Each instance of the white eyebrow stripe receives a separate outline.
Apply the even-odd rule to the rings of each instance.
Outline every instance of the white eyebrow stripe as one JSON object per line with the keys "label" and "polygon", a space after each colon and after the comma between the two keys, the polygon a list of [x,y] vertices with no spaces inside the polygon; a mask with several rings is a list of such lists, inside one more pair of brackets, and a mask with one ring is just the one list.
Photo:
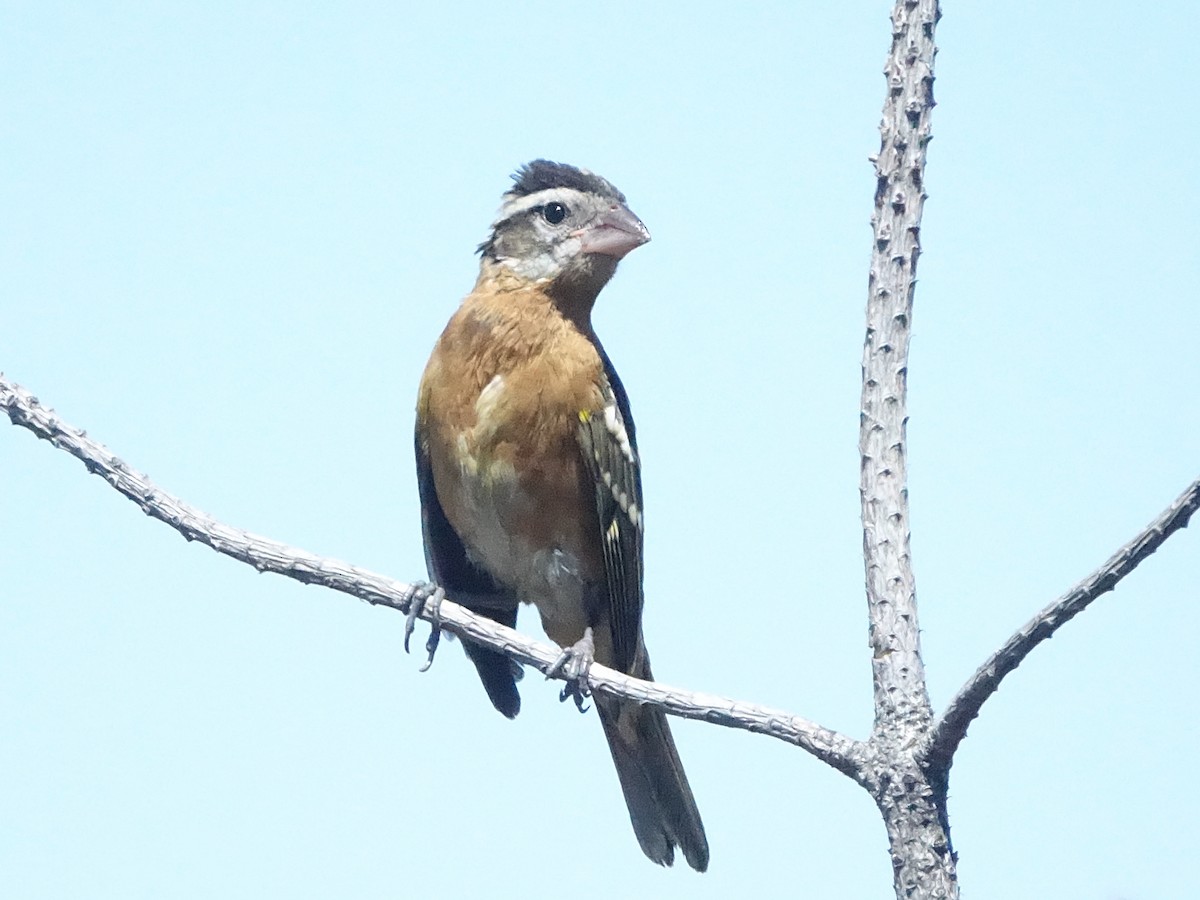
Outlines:
{"label": "white eyebrow stripe", "polygon": [[582,202],[585,196],[583,192],[570,188],[549,188],[532,194],[520,197],[515,197],[502,204],[492,224],[493,229],[499,224],[521,213],[543,205],[553,200],[561,202],[568,206]]}

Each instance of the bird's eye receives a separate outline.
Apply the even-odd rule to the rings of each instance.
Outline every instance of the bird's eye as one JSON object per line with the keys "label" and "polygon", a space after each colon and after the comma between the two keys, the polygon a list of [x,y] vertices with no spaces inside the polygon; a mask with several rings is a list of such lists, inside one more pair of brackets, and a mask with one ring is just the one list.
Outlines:
{"label": "bird's eye", "polygon": [[568,213],[567,209],[563,204],[556,202],[551,202],[542,207],[542,212],[543,216],[548,223],[552,225],[560,224],[566,217]]}

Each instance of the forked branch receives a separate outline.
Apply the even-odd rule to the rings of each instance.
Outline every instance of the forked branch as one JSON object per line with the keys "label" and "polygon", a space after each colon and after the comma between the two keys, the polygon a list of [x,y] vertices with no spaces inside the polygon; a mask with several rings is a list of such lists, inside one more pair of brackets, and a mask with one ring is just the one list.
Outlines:
{"label": "forked branch", "polygon": [[[589,686],[597,691],[660,707],[671,714],[768,735],[799,747],[855,780],[873,795],[887,827],[897,897],[959,897],[955,855],[950,843],[947,797],[949,766],[968,726],[1002,681],[1034,648],[1137,567],[1200,508],[1200,480],[1192,484],[1161,516],[1090,576],[1027,623],[979,668],[938,719],[934,718],[926,687],[910,551],[906,459],[908,352],[925,185],[924,173],[933,105],[934,32],[941,13],[938,0],[895,0],[879,154],[875,158],[876,189],[860,421],[861,495],[864,557],[874,684],[875,725],[869,740],[858,741],[794,715],[746,703],[635,679],[595,664],[589,672]],[[162,520],[184,536],[256,568],[346,593],[371,603],[408,612],[413,586],[224,525],[163,491],[0,374],[0,405],[14,422],[76,457],[150,516]],[[463,638],[480,643],[545,672],[559,656],[558,651],[446,600],[435,611],[426,606],[420,616]]]}

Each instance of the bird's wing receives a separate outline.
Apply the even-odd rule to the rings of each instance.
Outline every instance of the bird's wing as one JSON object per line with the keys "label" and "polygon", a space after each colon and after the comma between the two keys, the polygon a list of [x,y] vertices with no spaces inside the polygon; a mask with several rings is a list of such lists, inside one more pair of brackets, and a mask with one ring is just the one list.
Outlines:
{"label": "bird's wing", "polygon": [[595,485],[599,535],[602,541],[609,620],[613,640],[614,668],[631,673],[636,663],[641,639],[641,619],[643,603],[643,514],[641,477],[636,445],[636,437],[627,395],[610,361],[601,349],[606,379],[602,386],[605,402],[603,411],[580,414],[578,437],[585,465]]}
{"label": "bird's wing", "polygon": [[[428,447],[417,424],[415,445],[425,558],[430,579],[444,589],[450,600],[513,629],[516,623],[518,602],[515,594],[499,585],[489,573],[471,560],[461,538],[448,520],[437,494]],[[505,655],[464,640],[464,648],[475,665],[493,706],[510,719],[519,713],[520,701],[515,682],[522,674],[520,666]]]}

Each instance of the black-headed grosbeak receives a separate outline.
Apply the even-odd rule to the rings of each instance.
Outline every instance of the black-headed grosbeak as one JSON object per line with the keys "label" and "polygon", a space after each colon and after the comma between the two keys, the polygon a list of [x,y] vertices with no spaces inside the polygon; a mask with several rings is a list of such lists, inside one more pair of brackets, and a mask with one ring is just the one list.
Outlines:
{"label": "black-headed grosbeak", "polygon": [[[478,280],[437,341],[421,382],[416,419],[416,451],[426,557],[431,581],[455,602],[513,628],[520,602],[535,604],[547,635],[565,649],[560,662],[583,683],[592,660],[642,679],[652,679],[641,627],[643,600],[643,510],[636,437],[628,397],[590,322],[593,304],[622,257],[651,238],[612,183],[586,170],[538,159],[519,170],[483,245]],[[670,866],[677,845],[693,869],[705,871],[709,853],[703,825],[663,711],[598,695],[595,700],[638,841],[651,861]],[[465,641],[465,647],[495,708],[511,719],[519,712],[519,666],[501,654]]]}

